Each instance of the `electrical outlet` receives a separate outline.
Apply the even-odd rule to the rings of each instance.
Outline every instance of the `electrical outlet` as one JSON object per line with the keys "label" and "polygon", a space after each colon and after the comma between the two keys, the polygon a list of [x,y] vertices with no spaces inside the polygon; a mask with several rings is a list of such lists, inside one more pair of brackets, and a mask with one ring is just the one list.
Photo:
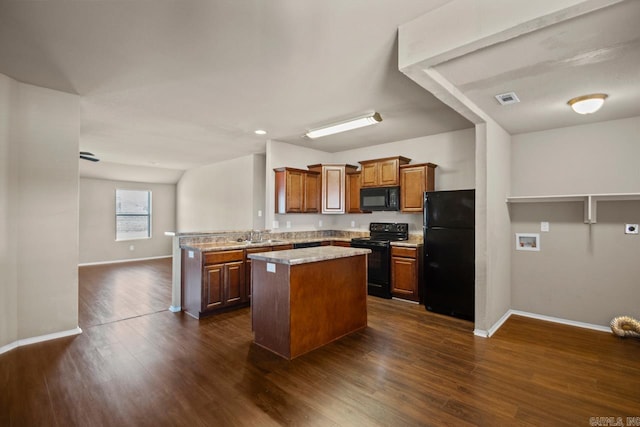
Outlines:
{"label": "electrical outlet", "polygon": [[262,217],[262,210],[258,210],[258,217]]}
{"label": "electrical outlet", "polygon": [[130,251],[134,251],[135,249],[134,245],[130,245],[129,248]]}
{"label": "electrical outlet", "polygon": [[278,229],[279,227],[279,222],[277,220],[273,220],[272,224],[272,228],[274,229]]}
{"label": "electrical outlet", "polygon": [[323,226],[323,221],[321,220],[320,219],[318,223],[320,228],[321,227]]}
{"label": "electrical outlet", "polygon": [[354,228],[355,226],[355,221],[351,221],[351,227]]}
{"label": "electrical outlet", "polygon": [[286,228],[291,228],[291,221],[286,221]]}
{"label": "electrical outlet", "polygon": [[541,231],[544,232],[548,232],[549,230],[549,222],[545,221],[541,222]]}
{"label": "electrical outlet", "polygon": [[625,227],[625,234],[638,234],[638,224],[626,224]]}

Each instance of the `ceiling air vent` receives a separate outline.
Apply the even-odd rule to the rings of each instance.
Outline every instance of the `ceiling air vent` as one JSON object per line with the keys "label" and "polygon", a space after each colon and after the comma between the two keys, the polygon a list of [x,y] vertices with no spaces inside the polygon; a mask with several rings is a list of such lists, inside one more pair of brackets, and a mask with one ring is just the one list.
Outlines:
{"label": "ceiling air vent", "polygon": [[495,96],[495,97],[501,105],[506,105],[513,104],[521,102],[515,93],[516,92],[509,92],[507,93],[499,94]]}

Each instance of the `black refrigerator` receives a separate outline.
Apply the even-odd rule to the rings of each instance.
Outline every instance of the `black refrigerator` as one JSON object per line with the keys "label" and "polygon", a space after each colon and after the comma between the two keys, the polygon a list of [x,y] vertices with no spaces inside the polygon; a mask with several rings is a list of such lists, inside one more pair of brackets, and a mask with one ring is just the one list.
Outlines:
{"label": "black refrigerator", "polygon": [[474,321],[475,291],[475,190],[458,190],[454,191],[424,192],[423,230],[424,234],[424,277],[422,287],[424,304],[427,310],[468,320]]}

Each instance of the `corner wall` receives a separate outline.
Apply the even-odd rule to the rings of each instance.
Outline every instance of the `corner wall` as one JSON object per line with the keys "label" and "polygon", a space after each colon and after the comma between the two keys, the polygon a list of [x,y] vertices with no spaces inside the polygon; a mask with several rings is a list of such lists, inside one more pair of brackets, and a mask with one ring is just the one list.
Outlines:
{"label": "corner wall", "polygon": [[17,265],[16,229],[14,225],[15,216],[15,207],[13,202],[14,188],[17,187],[15,166],[12,158],[15,147],[12,143],[12,125],[16,101],[14,98],[18,90],[18,83],[0,73],[0,233],[1,237],[0,242],[0,348],[17,340],[18,328]]}
{"label": "corner wall", "polygon": [[0,76],[0,107],[3,113],[0,123],[0,150],[3,154],[0,177],[2,217],[1,225],[7,233],[3,236],[6,240],[2,245],[1,293],[3,297],[1,313],[0,347],[15,345],[17,341],[53,334],[76,333],[78,324],[78,178],[79,96],[64,93],[17,82],[5,76]]}
{"label": "corner wall", "polygon": [[264,210],[264,205],[256,206],[258,199],[254,194],[256,179],[261,180],[256,175],[264,176],[260,163],[264,157],[260,155],[251,155],[213,164],[185,171],[177,185],[177,213],[176,232],[208,232],[226,230],[250,230],[254,227],[254,223],[259,223],[257,216],[257,210]]}

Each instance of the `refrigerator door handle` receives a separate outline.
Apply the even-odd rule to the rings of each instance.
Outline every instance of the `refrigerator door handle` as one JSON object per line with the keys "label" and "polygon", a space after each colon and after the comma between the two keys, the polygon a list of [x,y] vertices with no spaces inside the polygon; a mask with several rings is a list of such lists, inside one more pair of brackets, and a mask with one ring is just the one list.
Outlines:
{"label": "refrigerator door handle", "polygon": [[423,198],[423,228],[428,228],[429,218],[429,199],[427,194],[425,191]]}

